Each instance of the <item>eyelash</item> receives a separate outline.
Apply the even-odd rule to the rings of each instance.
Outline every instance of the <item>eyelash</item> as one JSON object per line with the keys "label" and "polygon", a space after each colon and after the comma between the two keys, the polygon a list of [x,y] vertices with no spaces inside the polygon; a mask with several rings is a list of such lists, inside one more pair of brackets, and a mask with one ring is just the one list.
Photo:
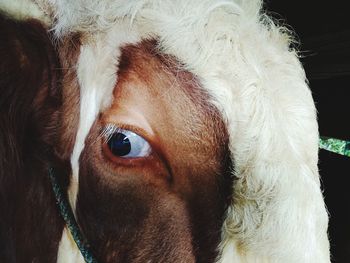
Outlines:
{"label": "eyelash", "polygon": [[104,126],[101,132],[100,136],[104,139],[103,143],[107,143],[109,139],[113,136],[114,133],[119,132],[123,129],[121,128],[116,126],[116,125],[108,123],[108,124]]}

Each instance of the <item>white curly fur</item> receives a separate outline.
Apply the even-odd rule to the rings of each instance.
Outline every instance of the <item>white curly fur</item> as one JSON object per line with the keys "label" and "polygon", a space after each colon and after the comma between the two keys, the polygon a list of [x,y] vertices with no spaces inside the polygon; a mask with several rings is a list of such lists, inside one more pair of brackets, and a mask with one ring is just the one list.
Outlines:
{"label": "white curly fur", "polygon": [[[152,37],[159,38],[159,51],[173,55],[181,61],[186,69],[198,76],[202,84],[212,96],[212,101],[222,113],[230,135],[230,148],[235,165],[234,175],[237,179],[233,187],[233,199],[223,226],[222,242],[219,247],[220,255],[217,261],[222,263],[241,262],[330,262],[329,245],[327,234],[328,217],[321,192],[317,165],[318,157],[318,129],[314,104],[306,81],[304,72],[296,53],[290,46],[292,40],[291,35],[286,28],[278,26],[262,11],[262,3],[258,0],[97,0],[48,0],[54,14],[53,25],[57,38],[72,32],[82,32],[92,43],[102,36],[112,36],[123,25],[137,39]],[[80,80],[92,72],[78,70]],[[87,84],[82,85],[81,89],[89,89]]]}

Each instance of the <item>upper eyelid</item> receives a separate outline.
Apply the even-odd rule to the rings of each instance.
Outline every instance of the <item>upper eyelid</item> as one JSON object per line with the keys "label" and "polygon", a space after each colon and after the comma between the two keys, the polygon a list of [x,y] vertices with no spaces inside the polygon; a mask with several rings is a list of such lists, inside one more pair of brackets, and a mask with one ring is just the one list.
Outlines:
{"label": "upper eyelid", "polygon": [[107,123],[102,129],[100,133],[100,136],[106,140],[106,143],[109,140],[114,133],[119,132],[124,129],[122,129],[114,124],[110,123]]}
{"label": "upper eyelid", "polygon": [[100,136],[105,139],[106,143],[111,137],[114,133],[125,131],[130,131],[141,137],[148,142],[151,146],[152,148],[152,140],[146,131],[141,128],[132,125],[126,124],[122,124],[108,123],[103,126],[103,127],[101,131]]}

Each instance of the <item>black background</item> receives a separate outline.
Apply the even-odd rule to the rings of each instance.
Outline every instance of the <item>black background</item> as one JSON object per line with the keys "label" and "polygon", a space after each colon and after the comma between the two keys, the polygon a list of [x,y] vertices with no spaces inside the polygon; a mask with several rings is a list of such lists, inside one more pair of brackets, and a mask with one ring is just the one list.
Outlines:
{"label": "black background", "polygon": [[[286,23],[295,31],[301,44],[299,48],[302,62],[306,72],[318,112],[320,135],[350,140],[350,97],[349,93],[350,71],[350,8],[347,7],[350,2],[342,1],[307,0],[303,1],[267,0],[264,7],[277,19]],[[348,184],[350,177],[350,158],[320,150],[320,156],[319,167],[326,204],[330,215],[329,235],[331,244],[332,262],[341,263],[350,263],[350,184]]]}

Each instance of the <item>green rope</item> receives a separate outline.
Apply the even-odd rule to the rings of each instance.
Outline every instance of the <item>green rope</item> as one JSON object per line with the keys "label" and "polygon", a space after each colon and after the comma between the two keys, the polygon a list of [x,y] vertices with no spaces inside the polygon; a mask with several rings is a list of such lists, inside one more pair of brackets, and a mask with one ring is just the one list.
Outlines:
{"label": "green rope", "polygon": [[332,152],[349,157],[350,157],[350,141],[342,140],[333,138],[325,137],[321,137],[319,141],[319,147],[322,149]]}
{"label": "green rope", "polygon": [[97,263],[97,261],[94,257],[90,250],[90,247],[82,235],[79,227],[76,221],[73,213],[69,203],[56,178],[54,174],[54,168],[50,167],[48,172],[49,176],[55,196],[61,215],[65,221],[67,226],[71,233],[75,242],[84,258],[85,262],[90,263]]}

